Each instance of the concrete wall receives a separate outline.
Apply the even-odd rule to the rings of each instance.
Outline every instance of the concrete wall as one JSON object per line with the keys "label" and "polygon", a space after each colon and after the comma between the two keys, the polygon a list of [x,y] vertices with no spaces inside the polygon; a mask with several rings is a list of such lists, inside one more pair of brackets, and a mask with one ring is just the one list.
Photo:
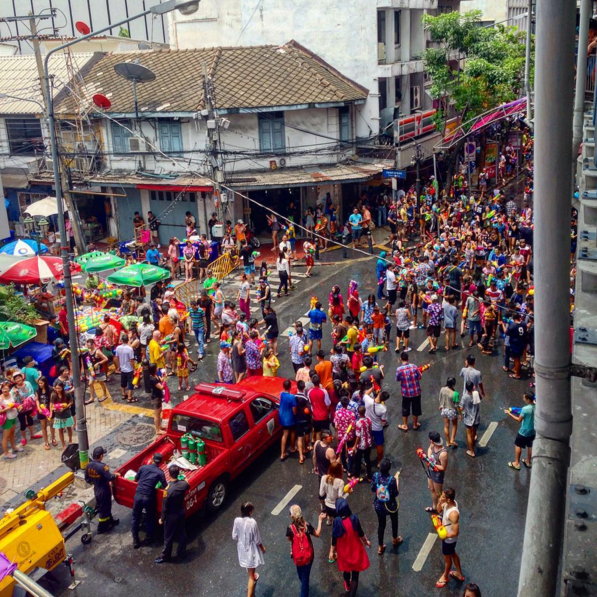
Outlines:
{"label": "concrete wall", "polygon": [[479,10],[483,12],[482,21],[488,21],[501,22],[508,18],[507,0],[472,0],[470,1],[463,1],[460,6],[460,12],[468,12],[472,10]]}
{"label": "concrete wall", "polygon": [[[175,47],[182,48],[271,44],[281,45],[293,39],[320,56],[343,74],[353,79],[373,92],[377,92],[377,8],[375,3],[361,0],[323,0],[316,2],[309,0],[263,0],[254,13],[259,0],[202,0],[199,13],[188,18],[174,12],[170,17],[170,32],[171,42]],[[379,115],[377,98],[370,98],[365,105],[357,108],[363,115],[356,118],[357,127],[356,134],[360,137],[366,137],[378,131]]]}

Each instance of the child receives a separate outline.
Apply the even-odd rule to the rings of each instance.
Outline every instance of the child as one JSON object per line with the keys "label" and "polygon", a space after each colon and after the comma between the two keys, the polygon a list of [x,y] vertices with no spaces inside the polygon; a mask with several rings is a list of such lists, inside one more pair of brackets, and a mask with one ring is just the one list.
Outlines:
{"label": "child", "polygon": [[279,368],[280,364],[272,349],[269,347],[265,349],[263,356],[263,377],[275,377]]}
{"label": "child", "polygon": [[230,324],[228,323],[222,323],[221,325],[220,338],[220,342],[230,342],[231,335],[230,334]]}
{"label": "child", "polygon": [[51,397],[51,412],[53,420],[53,427],[59,431],[59,435],[63,451],[67,446],[65,441],[64,430],[67,428],[69,444],[72,443],[74,422],[71,409],[73,403],[72,398],[67,395],[63,383],[58,383],[54,388]]}
{"label": "child", "polygon": [[190,390],[189,379],[189,374],[188,363],[197,364],[189,357],[188,351],[183,342],[178,343],[176,358],[177,358],[178,392],[182,390],[182,384],[184,380],[186,390]]}
{"label": "child", "polygon": [[384,342],[385,314],[385,312],[380,312],[379,306],[375,305],[371,318],[373,322],[373,338],[375,346],[381,346]]}
{"label": "child", "polygon": [[363,358],[362,347],[360,343],[356,343],[354,347],[354,351],[352,357],[351,365],[354,372],[358,374],[359,373],[363,363]]}

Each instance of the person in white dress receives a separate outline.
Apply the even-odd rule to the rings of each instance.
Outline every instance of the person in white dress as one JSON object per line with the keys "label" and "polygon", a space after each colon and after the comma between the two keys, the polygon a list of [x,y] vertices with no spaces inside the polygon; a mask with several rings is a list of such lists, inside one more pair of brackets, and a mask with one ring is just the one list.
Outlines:
{"label": "person in white dress", "polygon": [[232,534],[232,539],[237,541],[237,548],[239,563],[240,566],[247,569],[248,575],[248,580],[247,597],[254,597],[255,593],[255,585],[260,575],[256,571],[257,566],[264,564],[263,554],[266,550],[262,543],[257,523],[252,517],[254,510],[254,506],[249,502],[241,504],[241,516],[235,519]]}

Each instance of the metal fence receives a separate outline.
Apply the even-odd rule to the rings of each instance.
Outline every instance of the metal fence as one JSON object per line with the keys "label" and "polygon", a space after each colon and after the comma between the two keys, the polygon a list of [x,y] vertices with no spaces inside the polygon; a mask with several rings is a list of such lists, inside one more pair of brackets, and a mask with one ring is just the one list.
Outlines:
{"label": "metal fence", "polygon": [[586,85],[585,88],[585,97],[589,97],[592,98],[595,90],[595,68],[597,61],[597,56],[593,55],[587,57]]}

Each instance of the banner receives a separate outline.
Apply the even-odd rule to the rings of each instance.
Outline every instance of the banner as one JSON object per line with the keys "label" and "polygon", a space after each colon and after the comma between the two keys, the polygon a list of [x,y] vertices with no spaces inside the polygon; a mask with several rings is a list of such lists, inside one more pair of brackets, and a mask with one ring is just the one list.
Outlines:
{"label": "banner", "polygon": [[498,151],[497,143],[493,142],[489,142],[486,144],[485,161],[485,166],[487,173],[490,178],[495,178],[496,174],[497,149]]}

